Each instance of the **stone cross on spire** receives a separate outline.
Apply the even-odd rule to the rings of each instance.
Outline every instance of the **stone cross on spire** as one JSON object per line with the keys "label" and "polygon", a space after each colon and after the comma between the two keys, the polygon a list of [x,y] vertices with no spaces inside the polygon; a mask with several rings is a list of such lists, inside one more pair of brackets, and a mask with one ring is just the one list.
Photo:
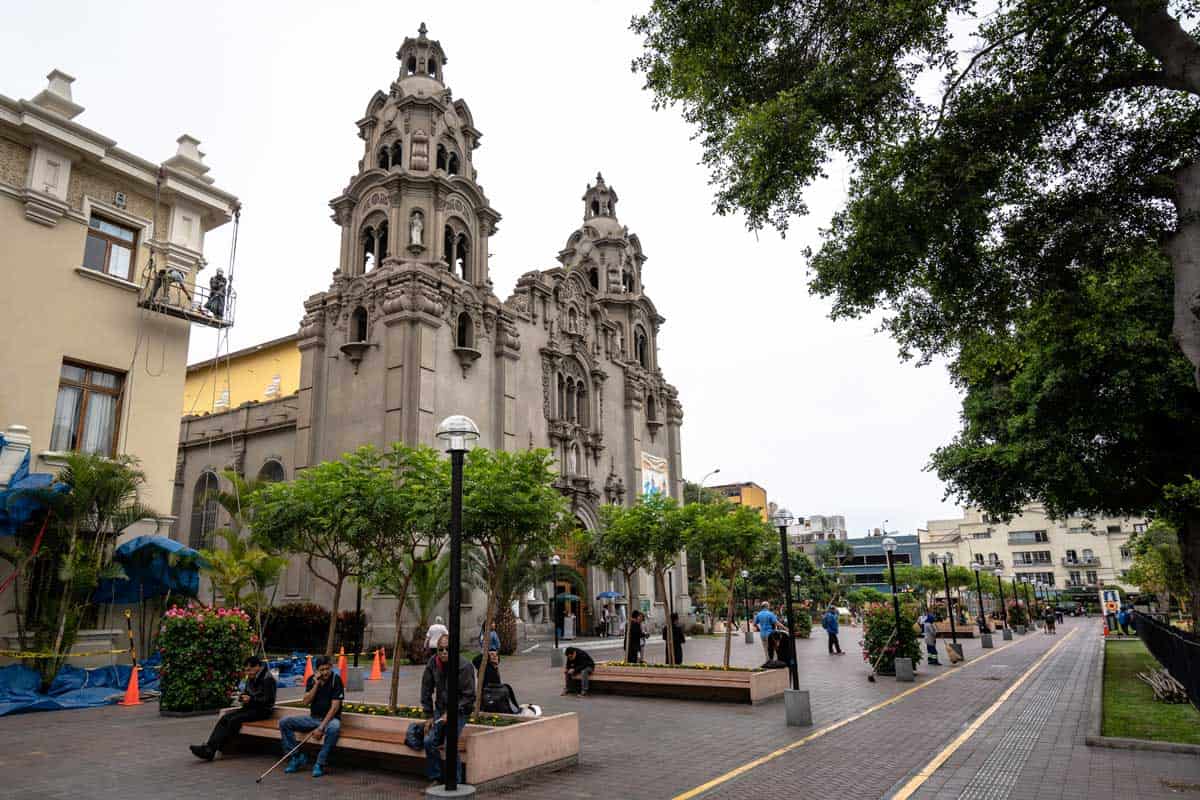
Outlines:
{"label": "stone cross on spire", "polygon": [[418,32],[421,39],[425,39],[428,30],[426,25],[423,21],[419,27]]}

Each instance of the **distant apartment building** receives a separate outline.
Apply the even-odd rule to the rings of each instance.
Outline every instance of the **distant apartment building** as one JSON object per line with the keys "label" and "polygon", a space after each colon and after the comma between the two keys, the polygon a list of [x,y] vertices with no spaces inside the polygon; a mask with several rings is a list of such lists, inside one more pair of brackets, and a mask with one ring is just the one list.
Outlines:
{"label": "distant apartment building", "polygon": [[759,509],[763,519],[768,519],[769,509],[766,490],[752,482],[744,482],[719,485],[706,488],[718,493],[731,502]]}
{"label": "distant apartment building", "polygon": [[1144,531],[1148,521],[1141,517],[1115,518],[1073,516],[1063,519],[1052,519],[1040,505],[1029,505],[1008,523],[992,519],[977,509],[968,509],[961,519],[929,520],[927,530],[919,531],[922,557],[929,562],[936,556],[948,555],[955,564],[979,563],[1000,567],[1005,576],[1044,582],[1061,589],[1093,590],[1105,586],[1119,585],[1130,590],[1137,589],[1125,580],[1125,574],[1133,562],[1128,540],[1136,532]]}
{"label": "distant apartment building", "polygon": [[[848,591],[869,587],[890,594],[891,588],[887,555],[883,547],[884,537],[871,537],[844,540],[853,550],[853,554],[842,558],[838,564],[821,564],[827,573],[833,574],[839,570]],[[897,545],[893,555],[895,566],[921,565],[922,561],[922,547],[917,535],[890,535]]]}
{"label": "distant apartment building", "polygon": [[816,546],[823,542],[831,540],[846,540],[848,535],[844,515],[814,515],[798,519],[796,523],[789,527],[788,534],[793,546],[810,553],[815,551]]}

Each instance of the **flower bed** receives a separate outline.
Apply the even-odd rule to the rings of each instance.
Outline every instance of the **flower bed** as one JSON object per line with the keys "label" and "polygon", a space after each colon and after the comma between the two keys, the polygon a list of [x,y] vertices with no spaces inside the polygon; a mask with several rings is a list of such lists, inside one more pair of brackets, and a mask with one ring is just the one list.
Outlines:
{"label": "flower bed", "polygon": [[[629,664],[621,662],[605,662],[598,664],[589,681],[589,690],[594,693],[600,693],[696,700],[756,704],[780,695],[788,686],[789,677],[786,669],[761,670],[736,667],[726,668],[710,665]],[[578,680],[571,679],[572,686],[578,689]]]}
{"label": "flower bed", "polygon": [[[393,711],[383,704],[349,703],[342,705],[343,712],[386,717],[399,717],[407,719],[423,720],[426,716],[422,708],[413,706],[399,706]],[[504,727],[522,723],[535,718],[529,717],[484,713],[476,713],[471,715],[468,723],[491,727]],[[290,701],[276,705],[292,708],[305,708],[300,701]]]}
{"label": "flower bed", "polygon": [[248,656],[255,641],[248,615],[240,609],[214,608],[189,604],[187,608],[174,606],[164,614],[159,641],[162,656],[161,679],[161,709],[168,712],[191,712],[215,710],[229,705],[240,677],[244,659]]}

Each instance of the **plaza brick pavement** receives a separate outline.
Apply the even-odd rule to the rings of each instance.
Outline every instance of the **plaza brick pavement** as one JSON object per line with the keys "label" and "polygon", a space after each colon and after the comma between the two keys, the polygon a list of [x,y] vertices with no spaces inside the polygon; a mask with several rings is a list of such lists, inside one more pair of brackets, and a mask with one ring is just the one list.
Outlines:
{"label": "plaza brick pavement", "polygon": [[[843,628],[846,657],[828,656],[821,633],[798,645],[803,687],[811,691],[815,726],[807,729],[785,727],[781,701],[755,707],[610,696],[558,697],[562,673],[549,667],[545,645],[528,655],[506,659],[501,671],[523,702],[539,702],[548,712],[579,711],[583,752],[578,766],[490,791],[487,795],[522,798],[669,798],[795,742],[832,723],[868,709],[914,687],[884,677],[872,684],[855,646],[860,630]],[[204,763],[192,758],[185,746],[204,740],[213,718],[165,719],[152,703],[134,708],[115,707],[0,717],[0,798],[164,798],[412,798],[423,796],[424,779],[375,771],[336,769],[323,779],[275,773],[258,786],[253,781],[271,762],[263,756],[235,756]],[[917,686],[950,672],[945,678],[715,787],[706,797],[767,797],[878,798],[900,785],[998,697],[1034,661],[1063,636],[1024,636],[973,664],[983,653],[975,640],[966,640],[968,666],[920,668]],[[1054,699],[1055,713],[1041,723],[1038,737],[1063,737],[1070,726],[1070,753],[1056,740],[1024,757],[1011,797],[1152,797],[1167,785],[1144,775],[1147,767],[1177,784],[1200,783],[1200,770],[1189,757],[1082,750],[1083,714],[1091,689],[1087,661],[1098,638],[1094,620],[1063,625],[1060,630],[1081,629],[931,778],[919,797],[959,797],[963,787],[971,787],[1010,714],[1020,714],[1052,668],[1061,689]],[[723,640],[701,637],[688,642],[685,656],[689,661],[720,662]],[[420,667],[400,667],[401,701],[417,702]],[[734,638],[732,663],[749,666],[762,661],[762,649]],[[383,700],[386,683],[369,683],[365,695],[350,699]],[[662,660],[662,641],[652,641],[647,647],[651,660]],[[596,660],[619,657],[619,649],[597,649]],[[1067,786],[1087,786],[1092,793],[1076,795]],[[282,700],[299,694],[292,689],[279,692]],[[1136,782],[1135,794],[1121,791]],[[1050,784],[1058,793],[1040,794]]]}

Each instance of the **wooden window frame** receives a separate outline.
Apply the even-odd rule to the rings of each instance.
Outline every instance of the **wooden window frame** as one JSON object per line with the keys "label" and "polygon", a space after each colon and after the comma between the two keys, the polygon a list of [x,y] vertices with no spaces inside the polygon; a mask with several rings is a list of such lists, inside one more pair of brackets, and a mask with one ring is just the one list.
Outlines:
{"label": "wooden window frame", "polygon": [[[137,273],[137,250],[139,235],[139,231],[128,223],[116,220],[103,214],[93,213],[89,217],[87,231],[85,239],[85,255],[86,253],[86,239],[94,236],[105,242],[105,249],[102,269],[96,270],[85,265],[84,267],[108,276],[132,282],[136,281]],[[129,275],[125,277],[113,274],[110,270],[110,259],[113,245],[129,249],[130,254],[129,269]],[[132,241],[126,241],[91,226],[92,219],[97,219],[130,232],[133,236]]]}
{"label": "wooden window frame", "polygon": [[[64,358],[60,366],[60,375],[58,385],[59,390],[65,386],[79,389],[83,392],[75,422],[73,439],[67,450],[79,452],[80,439],[84,434],[84,425],[91,396],[93,392],[117,397],[114,413],[113,433],[108,456],[116,454],[120,431],[124,397],[123,392],[127,376],[125,372],[105,366],[70,358]],[[93,370],[113,375],[118,379],[118,385],[115,389],[94,385],[90,381]],[[78,382],[62,377],[62,369],[65,365],[85,370],[84,382]],[[56,412],[58,392],[56,390]]]}

